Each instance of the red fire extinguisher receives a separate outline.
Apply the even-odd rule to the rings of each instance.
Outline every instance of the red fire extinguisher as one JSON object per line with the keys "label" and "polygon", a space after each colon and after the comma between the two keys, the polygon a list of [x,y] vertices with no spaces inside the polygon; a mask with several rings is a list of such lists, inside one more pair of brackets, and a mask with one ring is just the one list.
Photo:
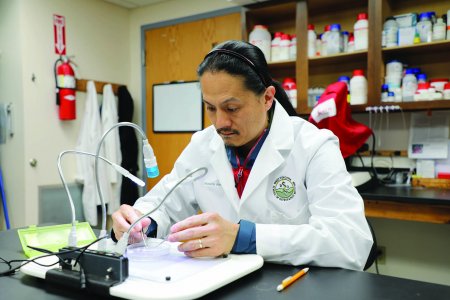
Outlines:
{"label": "red fire extinguisher", "polygon": [[56,103],[59,107],[59,118],[62,120],[72,120],[76,119],[76,82],[74,69],[68,57],[62,56],[55,62],[54,69],[55,73],[56,91]]}

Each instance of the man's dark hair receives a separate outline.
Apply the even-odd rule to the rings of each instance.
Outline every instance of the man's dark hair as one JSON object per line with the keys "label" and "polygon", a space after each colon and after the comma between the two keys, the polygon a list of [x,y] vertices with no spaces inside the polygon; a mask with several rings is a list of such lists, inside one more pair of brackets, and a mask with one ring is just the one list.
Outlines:
{"label": "man's dark hair", "polygon": [[223,71],[231,75],[240,76],[244,78],[244,86],[258,95],[264,92],[267,87],[271,85],[275,87],[276,91],[275,97],[278,101],[291,116],[296,116],[297,114],[294,108],[290,102],[289,98],[279,82],[272,79],[269,72],[268,66],[263,53],[259,48],[249,43],[241,41],[231,40],[220,44],[213,48],[213,50],[206,55],[204,61],[198,66],[197,73],[200,78],[206,72],[211,72],[213,73]]}

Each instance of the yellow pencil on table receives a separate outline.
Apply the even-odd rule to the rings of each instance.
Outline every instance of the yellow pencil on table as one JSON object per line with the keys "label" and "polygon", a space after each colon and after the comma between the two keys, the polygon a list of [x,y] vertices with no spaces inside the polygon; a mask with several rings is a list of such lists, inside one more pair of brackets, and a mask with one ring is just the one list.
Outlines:
{"label": "yellow pencil on table", "polygon": [[277,286],[277,291],[281,291],[290,285],[304,275],[309,271],[309,268],[305,268],[294,274],[296,275],[290,276],[288,277],[283,280],[280,285]]}

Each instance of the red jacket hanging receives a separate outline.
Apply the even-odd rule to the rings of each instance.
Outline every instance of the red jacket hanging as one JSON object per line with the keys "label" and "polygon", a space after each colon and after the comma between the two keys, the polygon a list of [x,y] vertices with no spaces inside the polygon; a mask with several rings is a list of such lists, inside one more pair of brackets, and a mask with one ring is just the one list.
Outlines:
{"label": "red jacket hanging", "polygon": [[349,103],[347,101],[347,85],[342,82],[337,82],[328,86],[314,107],[308,120],[319,128],[323,128],[331,130],[339,139],[341,152],[344,158],[345,158],[355,153],[366,141],[373,133],[369,127],[355,121],[351,117],[351,111]]}

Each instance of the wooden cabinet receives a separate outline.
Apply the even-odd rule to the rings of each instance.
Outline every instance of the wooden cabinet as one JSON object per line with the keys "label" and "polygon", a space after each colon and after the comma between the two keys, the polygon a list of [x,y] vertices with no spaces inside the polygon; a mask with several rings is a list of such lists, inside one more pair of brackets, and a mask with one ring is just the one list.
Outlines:
{"label": "wooden cabinet", "polygon": [[[428,74],[429,78],[450,78],[450,40],[401,47],[385,48],[381,46],[383,22],[389,16],[412,12],[435,11],[438,16],[445,14],[450,7],[450,0],[343,0],[339,1],[331,0],[271,1],[256,5],[247,6],[244,10],[244,37],[247,37],[255,24],[266,24],[271,32],[281,31],[297,35],[297,60],[268,63],[273,77],[280,81],[286,77],[296,77],[297,85],[298,114],[309,114],[311,110],[307,100],[309,87],[325,87],[338,80],[338,76],[345,75],[351,77],[353,69],[363,69],[368,80],[368,105],[352,105],[352,112],[363,112],[367,106],[381,105],[381,86],[384,82],[386,62],[392,59],[397,59],[411,66],[418,67]],[[307,57],[307,24],[314,24],[317,32],[323,32],[325,25],[332,23],[340,23],[343,31],[353,31],[353,26],[359,13],[367,13],[369,17],[369,45],[367,51],[362,51],[310,58]],[[450,109],[450,100],[440,100],[438,101],[396,102],[406,111],[431,109]]]}
{"label": "wooden cabinet", "polygon": [[[380,64],[380,75],[384,76],[386,62],[392,59],[397,59],[406,64],[412,67],[418,67],[423,72],[427,74],[428,78],[450,78],[450,39],[443,41],[437,41],[408,46],[385,48],[381,49],[382,55],[382,60]],[[382,22],[387,16],[403,14],[411,12],[422,12],[435,11],[437,16],[440,17],[450,9],[450,0],[443,0],[383,0],[382,2]],[[428,101],[406,102],[402,103],[401,107],[405,110],[440,109],[450,109],[450,100],[439,100],[437,101]]]}

